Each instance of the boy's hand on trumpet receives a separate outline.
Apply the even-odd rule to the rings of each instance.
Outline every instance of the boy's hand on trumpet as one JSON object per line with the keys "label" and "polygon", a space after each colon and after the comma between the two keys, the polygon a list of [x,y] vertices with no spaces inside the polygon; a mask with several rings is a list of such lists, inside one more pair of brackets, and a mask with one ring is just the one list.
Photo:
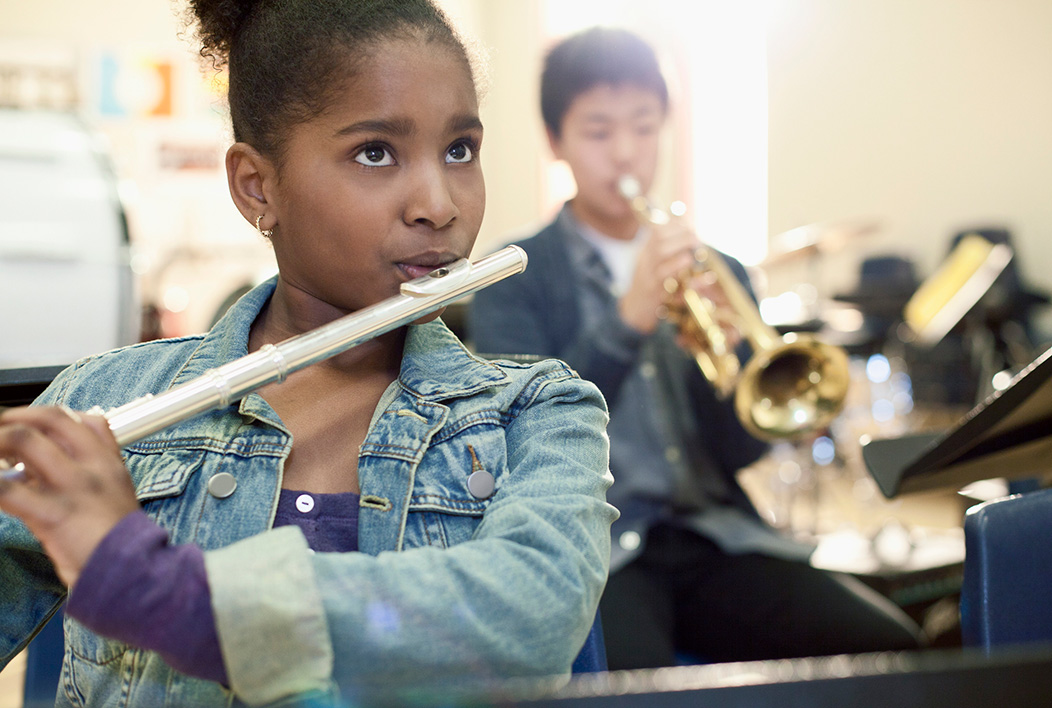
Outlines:
{"label": "boy's hand on trumpet", "polygon": [[25,478],[0,480],[0,510],[21,519],[40,542],[51,559],[59,577],[68,587],[72,587],[96,546],[126,514],[140,509],[133,484],[105,419],[97,415],[81,414],[59,407],[12,408],[0,415],[0,459],[19,460],[25,467]]}
{"label": "boy's hand on trumpet", "polygon": [[694,232],[677,219],[667,224],[652,225],[637,258],[635,270],[630,285],[619,301],[618,308],[621,318],[627,325],[644,334],[653,334],[659,321],[664,318],[668,308],[670,295],[666,287],[667,282],[673,282],[693,265],[695,252],[700,244]]}
{"label": "boy's hand on trumpet", "polygon": [[[680,219],[672,218],[668,224],[653,224],[640,252],[631,284],[619,302],[619,312],[623,321],[644,335],[653,333],[659,321],[674,313],[672,319],[686,315],[683,289],[690,289],[712,304],[712,316],[721,326],[729,348],[733,349],[741,342],[742,336],[730,317],[731,309],[724,291],[711,271],[697,267],[696,252],[703,247],[696,233]],[[690,343],[681,332],[679,339],[680,346],[690,350]]]}

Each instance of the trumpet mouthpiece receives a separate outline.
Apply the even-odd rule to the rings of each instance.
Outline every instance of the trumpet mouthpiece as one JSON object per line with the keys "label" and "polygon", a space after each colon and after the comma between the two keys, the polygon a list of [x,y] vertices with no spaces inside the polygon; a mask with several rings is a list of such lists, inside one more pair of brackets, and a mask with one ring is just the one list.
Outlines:
{"label": "trumpet mouthpiece", "polygon": [[628,200],[632,200],[642,195],[641,185],[638,179],[631,175],[624,175],[618,179],[618,190],[623,197]]}
{"label": "trumpet mouthpiece", "polygon": [[643,193],[642,186],[638,179],[631,175],[624,175],[619,178],[617,186],[620,194],[629,204],[639,220],[645,223],[660,225],[669,223],[670,216],[664,211],[653,207]]}

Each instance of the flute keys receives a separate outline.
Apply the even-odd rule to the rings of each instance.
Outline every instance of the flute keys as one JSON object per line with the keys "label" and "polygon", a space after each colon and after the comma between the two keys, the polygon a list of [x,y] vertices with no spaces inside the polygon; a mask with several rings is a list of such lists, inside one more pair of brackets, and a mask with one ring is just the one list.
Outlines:
{"label": "flute keys", "polygon": [[220,472],[210,478],[207,484],[208,492],[214,497],[220,499],[227,498],[233,494],[237,486],[237,482],[235,478],[232,474],[225,472]]}

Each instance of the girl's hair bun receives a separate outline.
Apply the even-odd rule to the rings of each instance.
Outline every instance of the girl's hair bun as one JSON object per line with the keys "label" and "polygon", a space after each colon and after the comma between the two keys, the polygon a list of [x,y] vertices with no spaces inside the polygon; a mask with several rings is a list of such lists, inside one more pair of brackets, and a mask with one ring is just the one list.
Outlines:
{"label": "girl's hair bun", "polygon": [[201,46],[200,52],[201,56],[212,60],[213,66],[219,67],[226,64],[237,33],[246,22],[256,7],[263,0],[189,0],[188,6],[192,19],[196,19],[197,33]]}
{"label": "girl's hair bun", "polygon": [[346,84],[358,60],[368,55],[378,42],[388,39],[404,40],[410,38],[448,48],[461,58],[470,77],[474,80],[474,68],[463,41],[434,0],[187,0],[185,24],[190,27],[201,57],[212,62],[213,69],[228,69],[228,101],[234,140],[249,143],[261,153],[279,160],[290,128],[322,113],[336,92]]}

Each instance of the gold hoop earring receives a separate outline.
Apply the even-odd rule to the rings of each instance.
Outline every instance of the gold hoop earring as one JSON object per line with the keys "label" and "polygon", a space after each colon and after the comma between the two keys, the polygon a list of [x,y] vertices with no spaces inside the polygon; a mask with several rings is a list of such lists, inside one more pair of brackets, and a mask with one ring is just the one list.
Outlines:
{"label": "gold hoop earring", "polygon": [[261,229],[260,225],[263,215],[259,215],[256,219],[255,225],[258,232],[265,238],[270,239],[273,235],[273,229]]}

